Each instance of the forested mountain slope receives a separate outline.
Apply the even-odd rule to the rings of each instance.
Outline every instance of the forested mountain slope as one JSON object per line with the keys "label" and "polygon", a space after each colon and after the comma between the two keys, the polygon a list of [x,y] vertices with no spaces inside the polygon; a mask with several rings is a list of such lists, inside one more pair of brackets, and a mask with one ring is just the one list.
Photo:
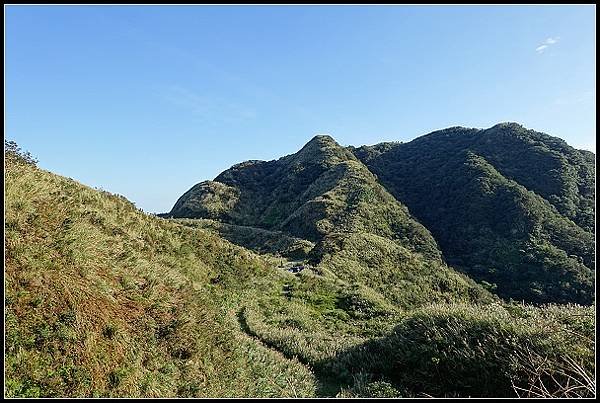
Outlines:
{"label": "forested mountain slope", "polygon": [[432,133],[407,143],[388,143],[351,149],[369,168],[392,194],[408,206],[412,214],[432,232],[449,263],[476,279],[495,284],[500,296],[536,302],[576,302],[588,304],[593,302],[594,255],[595,251],[593,230],[595,169],[591,153],[574,149],[561,140],[511,123],[498,125],[486,130],[451,128]]}

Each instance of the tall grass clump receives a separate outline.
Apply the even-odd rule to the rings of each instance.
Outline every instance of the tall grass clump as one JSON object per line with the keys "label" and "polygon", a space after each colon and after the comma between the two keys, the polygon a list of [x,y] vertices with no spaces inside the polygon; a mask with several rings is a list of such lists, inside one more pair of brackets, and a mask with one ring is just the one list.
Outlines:
{"label": "tall grass clump", "polygon": [[570,306],[548,306],[544,307],[492,304],[487,306],[457,305],[437,305],[421,308],[409,314],[386,336],[342,352],[327,364],[332,372],[367,373],[374,378],[390,382],[406,395],[508,397],[541,395],[540,390],[547,396],[565,396],[567,392],[588,397],[593,395],[594,351],[594,313],[592,307]]}

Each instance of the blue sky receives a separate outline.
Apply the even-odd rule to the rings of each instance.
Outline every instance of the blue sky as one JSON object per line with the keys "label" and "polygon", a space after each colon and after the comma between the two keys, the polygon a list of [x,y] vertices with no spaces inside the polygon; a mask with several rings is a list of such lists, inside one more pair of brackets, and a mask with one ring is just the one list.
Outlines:
{"label": "blue sky", "polygon": [[211,179],[234,163],[250,159],[270,160],[296,151],[317,133],[329,133],[342,145],[362,145],[394,140],[407,141],[434,130],[450,126],[489,127],[501,121],[513,121],[562,138],[575,147],[595,150],[595,6],[420,6],[144,6],[6,6],[5,11],[5,137],[14,140],[40,160],[40,167],[125,196],[148,212],[167,212],[182,193],[201,180]]}

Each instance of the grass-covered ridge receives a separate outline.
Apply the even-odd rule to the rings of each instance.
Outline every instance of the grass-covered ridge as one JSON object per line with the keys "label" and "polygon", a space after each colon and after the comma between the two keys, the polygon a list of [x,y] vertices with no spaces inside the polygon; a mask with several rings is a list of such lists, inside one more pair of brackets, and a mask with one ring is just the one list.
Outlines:
{"label": "grass-covered ridge", "polygon": [[349,336],[340,337],[340,329],[330,317],[326,326],[317,327],[310,315],[319,305],[295,304],[291,298],[296,320],[291,321],[281,314],[282,310],[271,305],[245,307],[242,320],[252,334],[281,351],[288,357],[295,357],[314,368],[317,375],[335,378],[341,383],[340,396],[357,397],[424,397],[482,397],[591,397],[595,394],[594,362],[594,312],[592,307],[558,306],[537,307],[501,304],[477,305],[453,304],[437,304],[402,313],[374,303],[358,304],[372,307],[362,312],[370,318],[364,328],[357,327]]}
{"label": "grass-covered ridge", "polygon": [[404,247],[435,257],[439,255],[435,241],[424,227],[412,218],[405,207],[393,197],[377,182],[377,178],[351,153],[328,136],[316,136],[298,152],[273,161],[250,161],[235,165],[219,175],[212,181],[199,183],[179,198],[168,217],[217,219],[225,223],[284,232],[291,236],[317,242],[332,232],[358,232],[373,233],[402,243]]}

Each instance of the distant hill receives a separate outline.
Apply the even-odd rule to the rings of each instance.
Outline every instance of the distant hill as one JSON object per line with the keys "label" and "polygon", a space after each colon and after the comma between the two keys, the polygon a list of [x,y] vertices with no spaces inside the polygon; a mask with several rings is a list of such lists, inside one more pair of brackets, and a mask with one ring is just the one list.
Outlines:
{"label": "distant hill", "polygon": [[[352,250],[364,251],[365,247],[378,249],[377,257],[384,257],[382,242],[416,253],[420,263],[445,261],[502,297],[533,302],[572,302],[591,304],[594,298],[594,153],[574,149],[560,139],[530,130],[513,123],[503,123],[486,130],[457,127],[434,132],[407,143],[383,143],[372,146],[342,147],[329,136],[316,136],[298,152],[272,161],[249,161],[235,165],[210,181],[200,183],[181,196],[167,217],[213,219],[227,224],[273,230],[315,243],[311,255],[314,262],[323,262],[325,256],[340,256]],[[408,260],[394,253],[382,261],[372,262],[359,254],[350,259],[372,272],[382,267],[399,267]],[[335,269],[338,274],[346,271],[346,277],[353,278],[359,270],[346,262]],[[339,240],[340,236],[346,240],[343,247]]]}

